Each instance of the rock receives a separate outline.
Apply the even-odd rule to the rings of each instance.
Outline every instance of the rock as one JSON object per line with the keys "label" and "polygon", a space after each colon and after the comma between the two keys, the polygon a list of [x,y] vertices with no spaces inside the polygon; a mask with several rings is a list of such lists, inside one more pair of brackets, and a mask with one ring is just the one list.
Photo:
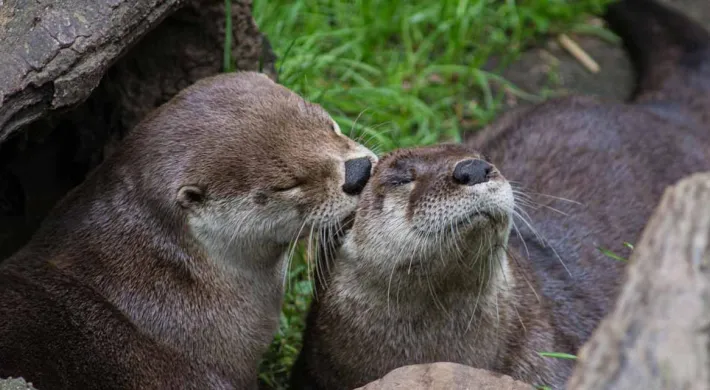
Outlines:
{"label": "rock", "polygon": [[[635,76],[625,51],[619,42],[614,42],[591,35],[569,33],[571,38],[600,65],[600,72],[596,74],[591,73],[558,44],[556,37],[552,37],[545,42],[524,52],[518,60],[501,72],[503,77],[528,93],[538,93],[545,88],[551,93],[556,95],[574,93],[597,96],[601,98],[615,100],[625,100],[631,95],[635,80]],[[701,24],[710,29],[710,0],[660,0],[666,5],[677,9]],[[516,98],[512,103],[508,103],[505,108],[520,105],[529,105],[533,102]],[[596,26],[602,27],[604,22],[595,19]]]}
{"label": "rock", "polygon": [[8,378],[6,379],[0,379],[0,390],[38,390],[33,387],[31,383],[27,383],[23,378]]}
{"label": "rock", "polygon": [[660,203],[645,229],[631,257],[623,289],[613,310],[602,322],[592,337],[580,352],[577,365],[567,388],[572,390],[619,389],[710,389],[710,264],[710,173],[692,175],[667,189]]}
{"label": "rock", "polygon": [[437,362],[439,363],[413,365],[402,367],[392,371],[379,380],[372,382],[356,390],[489,390],[529,390],[534,388],[511,377],[455,363]]}
{"label": "rock", "polygon": [[[545,88],[549,88],[553,94],[560,95],[572,93],[578,93],[616,100],[624,100],[628,98],[633,90],[634,76],[630,63],[622,46],[618,44],[608,42],[595,37],[570,34],[571,38],[600,65],[601,71],[596,74],[591,73],[580,63],[562,48],[555,39],[548,40],[544,45],[530,49],[523,53],[520,59],[503,71],[503,76],[522,90],[533,93],[538,93]],[[533,104],[531,101],[519,100],[520,105]]]}

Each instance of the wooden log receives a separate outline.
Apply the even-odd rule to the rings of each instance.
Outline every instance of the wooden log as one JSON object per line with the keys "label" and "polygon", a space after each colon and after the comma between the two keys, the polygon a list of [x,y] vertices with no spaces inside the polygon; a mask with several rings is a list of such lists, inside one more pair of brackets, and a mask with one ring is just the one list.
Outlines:
{"label": "wooden log", "polygon": [[[220,70],[224,32],[224,2],[220,0],[129,0],[5,0],[0,2],[0,108],[0,143],[15,131],[52,111],[74,106],[86,100],[102,79],[109,68],[141,39],[167,19],[172,25],[159,31],[161,46],[154,45],[145,58],[145,65],[160,64],[165,67],[157,69],[166,74],[182,73],[186,80],[172,80],[188,84],[195,77],[216,73]],[[251,17],[251,0],[234,0],[232,5],[233,25],[233,57],[237,59],[237,68],[257,71],[262,57],[264,41]],[[273,56],[268,56],[266,67],[273,71]],[[169,85],[161,88],[170,89],[183,85]]]}

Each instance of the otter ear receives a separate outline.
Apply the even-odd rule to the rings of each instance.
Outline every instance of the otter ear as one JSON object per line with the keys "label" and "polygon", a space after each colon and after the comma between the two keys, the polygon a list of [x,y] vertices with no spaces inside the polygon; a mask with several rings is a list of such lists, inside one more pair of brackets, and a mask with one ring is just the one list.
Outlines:
{"label": "otter ear", "polygon": [[199,205],[203,203],[205,199],[204,190],[196,186],[186,185],[188,186],[183,186],[178,190],[177,197],[177,201],[180,206],[187,209],[192,208]]}

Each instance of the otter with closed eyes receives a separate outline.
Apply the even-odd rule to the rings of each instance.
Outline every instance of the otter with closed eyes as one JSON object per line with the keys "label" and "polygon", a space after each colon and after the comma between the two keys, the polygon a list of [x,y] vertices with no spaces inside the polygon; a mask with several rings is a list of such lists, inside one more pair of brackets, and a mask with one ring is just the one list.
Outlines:
{"label": "otter with closed eyes", "polygon": [[[587,97],[565,97],[509,113],[462,146],[449,145],[395,152],[382,158],[363,194],[350,230],[334,239],[341,247],[323,258],[325,274],[308,317],[304,345],[292,375],[292,389],[354,389],[405,365],[449,361],[499,372],[531,384],[563,388],[572,368],[572,361],[540,356],[540,352],[576,353],[614,302],[623,274],[623,264],[604,255],[599,247],[624,255],[624,242],[636,240],[665,188],[686,175],[710,168],[710,35],[693,21],[653,1],[627,0],[610,6],[605,19],[624,40],[638,73],[638,87],[630,103],[606,102]],[[527,195],[516,193],[502,175],[522,186]],[[529,224],[521,222],[515,211],[522,209]],[[539,207],[524,207],[532,201]]]}
{"label": "otter with closed eyes", "polygon": [[248,72],[222,75],[199,81],[156,110],[132,131],[116,152],[56,206],[27,246],[0,265],[0,377],[21,376],[41,389],[164,389],[247,389],[256,387],[258,362],[277,329],[285,275],[285,260],[288,246],[304,232],[335,226],[354,209],[377,156],[345,136],[322,107],[312,104],[260,74]]}

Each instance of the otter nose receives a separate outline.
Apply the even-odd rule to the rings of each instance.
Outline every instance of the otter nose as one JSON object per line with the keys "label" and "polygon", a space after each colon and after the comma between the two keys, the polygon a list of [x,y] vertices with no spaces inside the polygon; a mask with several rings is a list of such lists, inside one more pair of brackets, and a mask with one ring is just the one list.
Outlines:
{"label": "otter nose", "polygon": [[493,168],[490,164],[482,160],[476,159],[460,161],[455,167],[453,174],[453,178],[456,183],[464,185],[471,186],[488,181],[491,172]]}
{"label": "otter nose", "polygon": [[345,181],[342,187],[342,190],[349,195],[356,195],[361,192],[369,180],[371,172],[372,164],[369,158],[365,157],[352,159],[345,162]]}

